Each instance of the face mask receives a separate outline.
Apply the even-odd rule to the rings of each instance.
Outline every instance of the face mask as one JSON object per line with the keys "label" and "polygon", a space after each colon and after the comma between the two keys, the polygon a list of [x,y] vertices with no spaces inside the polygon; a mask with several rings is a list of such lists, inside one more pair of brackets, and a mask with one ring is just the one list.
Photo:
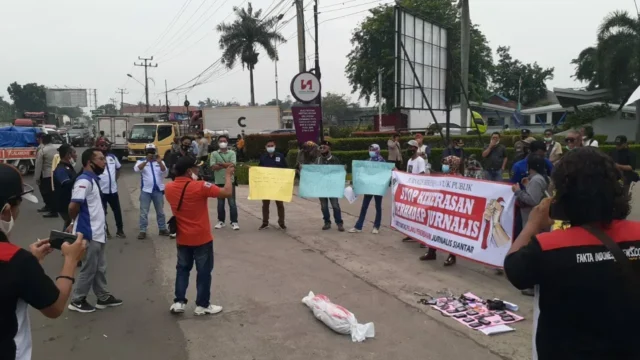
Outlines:
{"label": "face mask", "polygon": [[408,149],[407,152],[408,155],[412,157],[416,152],[416,150],[414,149]]}
{"label": "face mask", "polygon": [[[7,236],[8,236],[13,227],[14,223],[13,213],[12,215],[11,213],[11,217],[10,221],[0,220],[0,231],[4,232]],[[10,210],[10,205],[6,203],[1,212],[3,213],[8,206]]]}
{"label": "face mask", "polygon": [[104,173],[105,168],[98,167],[96,164],[92,162],[91,165],[93,166],[91,166],[94,173],[99,176]]}
{"label": "face mask", "polygon": [[441,168],[442,172],[445,173],[449,173],[450,169],[449,165],[445,164],[443,164]]}
{"label": "face mask", "polygon": [[544,140],[546,142],[550,142],[554,139],[550,137],[549,137],[545,137]]}
{"label": "face mask", "polygon": [[196,174],[192,172],[191,175],[192,180],[197,181],[199,179],[197,174]]}
{"label": "face mask", "polygon": [[376,157],[376,155],[377,155],[375,151],[369,151],[369,156],[372,158]]}
{"label": "face mask", "polygon": [[460,146],[455,146],[453,147],[457,150],[461,148]]}
{"label": "face mask", "polygon": [[189,150],[191,146],[187,145],[183,145],[181,146],[182,150],[187,151]]}
{"label": "face mask", "polygon": [[270,153],[274,153],[275,151],[275,147],[266,147],[267,152]]}
{"label": "face mask", "polygon": [[219,144],[219,148],[222,149],[226,149],[228,145],[228,143],[224,142],[220,142]]}

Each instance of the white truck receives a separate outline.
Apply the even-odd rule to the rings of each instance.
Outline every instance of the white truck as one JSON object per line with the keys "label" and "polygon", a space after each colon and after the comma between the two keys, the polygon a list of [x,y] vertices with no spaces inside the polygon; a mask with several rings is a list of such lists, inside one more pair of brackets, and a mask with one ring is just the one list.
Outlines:
{"label": "white truck", "polygon": [[120,159],[128,155],[128,139],[131,128],[136,124],[144,122],[144,117],[113,115],[97,116],[98,132],[103,131],[108,141],[111,142],[111,148],[113,153]]}
{"label": "white truck", "polygon": [[203,129],[214,131],[228,131],[229,136],[234,139],[240,134],[246,135],[259,133],[267,129],[274,130],[281,128],[280,113],[279,107],[275,106],[234,106],[230,107],[222,107],[208,108],[203,110]]}

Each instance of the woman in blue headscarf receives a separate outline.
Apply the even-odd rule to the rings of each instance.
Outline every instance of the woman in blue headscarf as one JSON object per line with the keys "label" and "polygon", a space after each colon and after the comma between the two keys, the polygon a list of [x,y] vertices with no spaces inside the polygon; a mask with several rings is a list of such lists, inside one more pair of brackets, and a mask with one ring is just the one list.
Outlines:
{"label": "woman in blue headscarf", "polygon": [[[382,209],[381,210],[383,196],[375,195],[364,195],[361,209],[359,217],[354,227],[348,231],[351,233],[361,233],[363,227],[368,208],[372,198],[375,200],[375,206],[376,212],[372,234],[378,234],[381,225]],[[380,146],[377,144],[372,144],[369,148],[369,157],[368,161],[386,162],[384,158],[380,154]]]}

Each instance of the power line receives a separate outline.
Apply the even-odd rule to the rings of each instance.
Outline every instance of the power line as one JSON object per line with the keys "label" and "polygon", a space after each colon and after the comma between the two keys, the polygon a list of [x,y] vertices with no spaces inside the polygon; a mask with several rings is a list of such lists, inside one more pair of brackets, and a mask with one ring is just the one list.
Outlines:
{"label": "power line", "polygon": [[177,22],[178,18],[182,15],[192,0],[186,0],[183,4],[181,8],[158,38],[153,42],[151,46],[144,51],[144,53],[149,53],[149,50],[158,45],[160,42],[167,34],[173,26]]}
{"label": "power line", "polygon": [[328,13],[331,12],[340,11],[356,7],[359,7],[372,4],[375,3],[380,3],[383,1],[381,0],[374,0],[376,1],[372,1],[365,3],[363,3],[355,5],[345,7],[338,9],[327,10],[318,12],[318,14]]}
{"label": "power line", "polygon": [[360,0],[346,0],[341,2],[327,5],[323,6],[320,7],[320,9],[332,7],[343,5],[347,3],[351,3]]}
{"label": "power line", "polygon": [[203,0],[197,8],[191,15],[174,34],[167,42],[165,46],[161,47],[156,53],[160,53],[164,51],[169,45],[169,44],[173,44],[174,40],[178,39],[179,40],[180,38],[175,36],[181,33],[185,26],[190,23],[191,20],[204,4],[207,0]]}

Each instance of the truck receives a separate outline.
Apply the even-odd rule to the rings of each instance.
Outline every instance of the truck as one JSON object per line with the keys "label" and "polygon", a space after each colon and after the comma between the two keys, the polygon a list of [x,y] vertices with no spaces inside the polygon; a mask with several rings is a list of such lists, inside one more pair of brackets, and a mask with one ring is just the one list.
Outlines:
{"label": "truck", "polygon": [[228,131],[231,138],[236,139],[239,134],[247,135],[259,133],[267,129],[273,130],[282,128],[280,118],[280,110],[278,106],[233,106],[229,107],[223,107],[207,108],[203,110],[203,129],[214,131]]}
{"label": "truck", "polygon": [[[35,166],[36,153],[37,149],[36,134],[42,132],[47,133],[51,132],[54,136],[54,131],[49,129],[34,127],[18,127],[12,126],[8,127],[0,128],[0,163],[7,163],[16,167],[23,176],[34,170]],[[61,137],[56,133],[57,136],[52,137],[52,142],[57,148],[61,145],[63,141]]]}
{"label": "truck", "polygon": [[189,126],[186,124],[182,124],[175,122],[144,122],[133,125],[128,140],[128,150],[127,161],[135,161],[145,158],[145,146],[151,143],[156,145],[157,153],[165,159],[169,158],[174,137],[180,137],[189,133]]}
{"label": "truck", "polygon": [[144,117],[113,115],[104,115],[96,117],[99,132],[103,130],[108,141],[111,142],[111,148],[113,153],[120,159],[128,155],[128,139],[134,125],[144,122]]}

